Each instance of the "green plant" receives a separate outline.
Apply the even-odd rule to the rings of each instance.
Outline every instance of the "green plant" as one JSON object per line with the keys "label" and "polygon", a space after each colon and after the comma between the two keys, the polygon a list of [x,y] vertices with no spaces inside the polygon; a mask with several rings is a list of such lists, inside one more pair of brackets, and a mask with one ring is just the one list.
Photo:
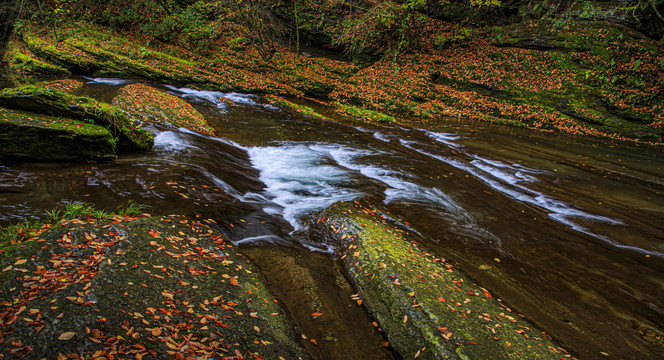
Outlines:
{"label": "green plant", "polygon": [[22,241],[31,237],[31,234],[40,228],[54,224],[62,220],[67,220],[84,217],[99,219],[108,219],[115,215],[122,216],[140,216],[150,207],[130,201],[126,206],[118,208],[114,213],[110,213],[103,210],[96,209],[93,204],[77,201],[59,204],[54,210],[45,210],[46,219],[42,220],[30,218],[25,218],[21,222],[0,228],[0,247],[10,244]]}
{"label": "green plant", "polygon": [[46,210],[45,212],[47,216],[48,221],[52,222],[56,222],[60,220],[62,217],[62,212],[58,209],[54,209],[50,211]]}
{"label": "green plant", "polygon": [[121,216],[137,216],[143,214],[147,210],[151,208],[150,206],[137,203],[132,200],[130,200],[128,204],[124,207],[118,208],[115,213]]}
{"label": "green plant", "polygon": [[70,203],[66,203],[63,211],[62,218],[71,219],[81,217],[90,213],[94,211],[94,207],[91,205],[83,202],[75,201]]}
{"label": "green plant", "polygon": [[3,246],[21,241],[28,237],[31,232],[39,228],[43,224],[39,221],[34,219],[26,218],[20,223],[11,225],[4,227],[0,227],[0,244]]}

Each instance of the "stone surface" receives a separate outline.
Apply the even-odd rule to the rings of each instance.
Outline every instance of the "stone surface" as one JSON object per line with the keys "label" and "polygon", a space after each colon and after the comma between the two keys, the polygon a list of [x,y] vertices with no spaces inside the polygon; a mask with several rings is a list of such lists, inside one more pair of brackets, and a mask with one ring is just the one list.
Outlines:
{"label": "stone surface", "polygon": [[36,86],[23,86],[16,88],[10,88],[0,91],[0,106],[37,113],[88,121],[109,128],[118,139],[118,152],[150,151],[154,143],[153,136],[130,118],[122,110],[86,97],[80,97],[56,90],[50,90]]}
{"label": "stone surface", "polygon": [[510,309],[484,289],[443,259],[436,257],[418,244],[417,237],[402,223],[376,208],[355,203],[337,203],[323,212],[318,223],[320,233],[330,237],[339,249],[340,259],[345,270],[357,289],[360,300],[386,333],[392,347],[405,359],[531,359],[556,359],[572,357],[548,336],[526,320],[523,316]]}
{"label": "stone surface", "polygon": [[310,358],[296,342],[292,325],[267,288],[257,268],[240,254],[233,245],[220,234],[202,223],[175,216],[155,218],[143,217],[114,216],[103,220],[89,218],[64,221],[42,229],[31,240],[6,246],[0,250],[1,280],[5,290],[0,293],[0,339],[0,353],[26,355],[31,358],[54,358],[60,354],[74,354],[78,357],[113,356],[123,358],[190,358],[303,359]]}
{"label": "stone surface", "polygon": [[103,127],[88,123],[62,118],[34,114],[0,108],[0,157],[29,160],[52,161],[66,161],[103,160],[115,158],[115,142],[111,133]]}

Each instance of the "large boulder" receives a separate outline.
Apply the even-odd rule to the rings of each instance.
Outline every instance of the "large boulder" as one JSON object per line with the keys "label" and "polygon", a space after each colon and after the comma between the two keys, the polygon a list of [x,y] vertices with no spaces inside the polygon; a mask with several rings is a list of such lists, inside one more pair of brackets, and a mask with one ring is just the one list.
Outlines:
{"label": "large boulder", "polygon": [[569,355],[547,335],[519,314],[515,312],[446,261],[430,253],[417,242],[418,238],[402,223],[388,214],[371,206],[340,202],[325,210],[318,221],[318,230],[338,247],[341,263],[359,293],[358,299],[377,320],[395,350],[405,359],[559,359]]}
{"label": "large boulder", "polygon": [[0,108],[0,157],[46,161],[66,161],[103,160],[115,158],[115,142],[111,133],[104,127],[84,122],[68,119],[34,114]]}
{"label": "large boulder", "polygon": [[113,99],[113,105],[118,107],[144,121],[155,123],[163,123],[186,128],[190,130],[209,135],[214,135],[214,129],[210,127],[202,114],[181,98],[154,88],[144,84],[137,83],[128,85],[122,88],[119,94]]}
{"label": "large boulder", "polygon": [[37,86],[23,86],[15,88],[10,88],[0,91],[0,106],[43,114],[69,118],[89,122],[106,127],[118,138],[118,152],[150,151],[154,142],[153,135],[141,127],[135,120],[130,118],[121,110],[110,105],[99,102],[90,98],[76,96],[56,90],[51,90]]}
{"label": "large boulder", "polygon": [[296,342],[291,323],[268,290],[257,268],[240,254],[235,247],[218,232],[199,222],[173,216],[154,218],[145,215],[141,217],[117,216],[100,220],[92,218],[64,221],[37,231],[32,239],[6,246],[0,250],[0,279],[4,290],[0,294],[0,353],[17,357],[42,358],[70,357],[81,358],[182,358],[304,359],[309,357]]}

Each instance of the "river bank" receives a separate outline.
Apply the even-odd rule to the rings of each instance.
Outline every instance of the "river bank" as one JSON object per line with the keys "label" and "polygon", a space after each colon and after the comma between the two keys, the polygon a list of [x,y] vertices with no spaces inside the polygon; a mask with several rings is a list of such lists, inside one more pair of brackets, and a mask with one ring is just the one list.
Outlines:
{"label": "river bank", "polygon": [[86,22],[63,26],[55,37],[49,27],[26,23],[11,43],[4,57],[8,71],[6,75],[16,83],[30,82],[33,77],[79,75],[145,79],[175,85],[215,90],[288,96],[291,100],[306,97],[314,99],[333,111],[367,120],[384,121],[382,115],[348,110],[350,106],[386,113],[412,125],[437,123],[447,118],[472,119],[542,130],[660,144],[664,133],[662,128],[664,53],[659,43],[623,26],[599,21],[571,20],[562,23],[544,20],[534,20],[503,27],[473,30],[442,22],[433,22],[422,36],[431,39],[448,39],[444,46],[428,43],[423,50],[405,54],[395,59],[386,57],[367,65],[301,55],[282,47],[268,60],[261,58],[253,47],[234,41],[238,34],[229,31],[204,53],[198,53],[134,32],[123,33]]}

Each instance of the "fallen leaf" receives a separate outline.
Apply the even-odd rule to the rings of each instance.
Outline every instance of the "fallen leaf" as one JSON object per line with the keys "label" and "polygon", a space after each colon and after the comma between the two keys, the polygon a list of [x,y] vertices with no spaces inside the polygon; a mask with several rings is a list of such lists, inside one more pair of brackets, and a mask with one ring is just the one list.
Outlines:
{"label": "fallen leaf", "polygon": [[65,332],[61,334],[60,335],[58,338],[60,340],[66,341],[71,339],[77,334],[74,332]]}

